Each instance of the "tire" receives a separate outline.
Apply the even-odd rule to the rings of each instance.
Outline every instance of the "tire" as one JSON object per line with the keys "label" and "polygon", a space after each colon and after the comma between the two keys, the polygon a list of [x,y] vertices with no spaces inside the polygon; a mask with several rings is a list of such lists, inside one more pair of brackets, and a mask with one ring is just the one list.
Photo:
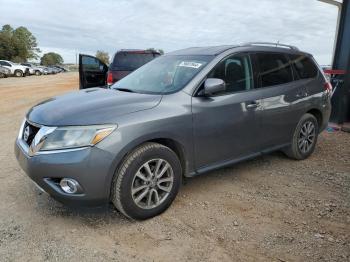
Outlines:
{"label": "tire", "polygon": [[[182,174],[182,170],[180,162],[176,154],[169,148],[157,143],[145,143],[134,150],[124,159],[114,176],[112,183],[111,194],[111,201],[118,210],[127,217],[132,219],[141,220],[147,219],[158,215],[165,211],[170,206],[177,194],[181,184]],[[166,170],[162,176],[160,172],[155,171],[157,168],[159,162],[159,171]],[[155,178],[150,180],[151,173],[155,174]],[[147,172],[147,165],[151,172]]]}
{"label": "tire", "polygon": [[289,157],[296,160],[302,160],[308,158],[314,151],[317,142],[318,134],[319,129],[317,119],[312,114],[306,113],[302,117],[297,125],[292,138],[291,144],[288,148],[283,151]]}
{"label": "tire", "polygon": [[17,77],[22,77],[23,76],[23,72],[20,70],[15,70],[14,75]]}
{"label": "tire", "polygon": [[0,73],[0,78],[5,78],[7,76],[3,73]]}
{"label": "tire", "polygon": [[40,71],[36,70],[38,71],[35,71],[35,75],[38,76],[42,75],[41,74]]}

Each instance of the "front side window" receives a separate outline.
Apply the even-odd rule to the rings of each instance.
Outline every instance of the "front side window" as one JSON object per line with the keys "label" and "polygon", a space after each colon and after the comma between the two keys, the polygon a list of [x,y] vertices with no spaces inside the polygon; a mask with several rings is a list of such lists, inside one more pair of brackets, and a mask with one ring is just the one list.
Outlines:
{"label": "front side window", "polygon": [[260,71],[259,78],[261,87],[265,87],[279,85],[291,82],[293,79],[292,71],[290,63],[286,56],[282,54],[266,53],[258,53],[256,56]]}
{"label": "front side window", "polygon": [[212,56],[192,55],[167,55],[165,56],[161,56],[148,63],[136,70],[111,86],[112,89],[127,89],[133,92],[151,94],[164,94],[176,92],[184,88],[207,64],[210,61],[215,57]]}
{"label": "front side window", "polygon": [[252,68],[250,59],[249,55],[243,54],[237,54],[239,55],[234,55],[227,58],[218,63],[212,71],[208,74],[207,78],[218,78],[223,80],[226,85],[226,89],[225,93],[231,93],[249,90],[253,88],[253,83]]}
{"label": "front side window", "polygon": [[3,61],[0,62],[2,64],[0,65],[7,66],[11,67],[11,64],[7,62]]}
{"label": "front side window", "polygon": [[317,76],[318,70],[316,66],[312,61],[311,59],[305,56],[301,55],[290,55],[290,58],[293,64],[299,78],[302,79],[314,78]]}
{"label": "front side window", "polygon": [[102,71],[104,67],[103,65],[97,58],[88,56],[83,56],[82,58],[83,70],[86,71],[93,71],[98,72]]}

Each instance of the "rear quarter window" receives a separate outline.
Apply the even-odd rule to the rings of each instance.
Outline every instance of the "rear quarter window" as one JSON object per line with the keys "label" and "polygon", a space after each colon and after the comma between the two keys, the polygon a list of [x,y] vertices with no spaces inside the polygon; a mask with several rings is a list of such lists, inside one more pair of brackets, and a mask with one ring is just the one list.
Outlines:
{"label": "rear quarter window", "polygon": [[314,62],[308,57],[303,55],[290,55],[290,58],[294,67],[296,72],[299,79],[304,79],[313,78],[317,77],[318,73],[318,69]]}

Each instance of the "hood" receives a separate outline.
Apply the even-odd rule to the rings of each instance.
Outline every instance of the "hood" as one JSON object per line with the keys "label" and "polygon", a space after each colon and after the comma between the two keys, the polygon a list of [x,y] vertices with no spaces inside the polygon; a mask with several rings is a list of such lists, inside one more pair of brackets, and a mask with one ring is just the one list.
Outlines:
{"label": "hood", "polygon": [[28,120],[41,125],[52,126],[79,125],[108,124],[117,123],[117,117],[123,115],[134,112],[149,109],[156,106],[159,102],[161,98],[161,95],[153,95],[133,93],[126,92],[108,89],[96,88],[92,88],[66,94],[66,95],[55,97],[45,101],[31,108],[27,115]]}

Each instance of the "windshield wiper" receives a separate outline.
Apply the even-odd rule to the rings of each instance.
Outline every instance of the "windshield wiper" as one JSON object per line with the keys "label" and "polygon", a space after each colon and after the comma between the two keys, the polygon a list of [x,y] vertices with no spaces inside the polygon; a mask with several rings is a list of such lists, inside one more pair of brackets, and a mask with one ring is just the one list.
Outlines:
{"label": "windshield wiper", "polygon": [[121,91],[134,93],[136,91],[130,90],[132,89],[122,88],[113,88],[116,90]]}

